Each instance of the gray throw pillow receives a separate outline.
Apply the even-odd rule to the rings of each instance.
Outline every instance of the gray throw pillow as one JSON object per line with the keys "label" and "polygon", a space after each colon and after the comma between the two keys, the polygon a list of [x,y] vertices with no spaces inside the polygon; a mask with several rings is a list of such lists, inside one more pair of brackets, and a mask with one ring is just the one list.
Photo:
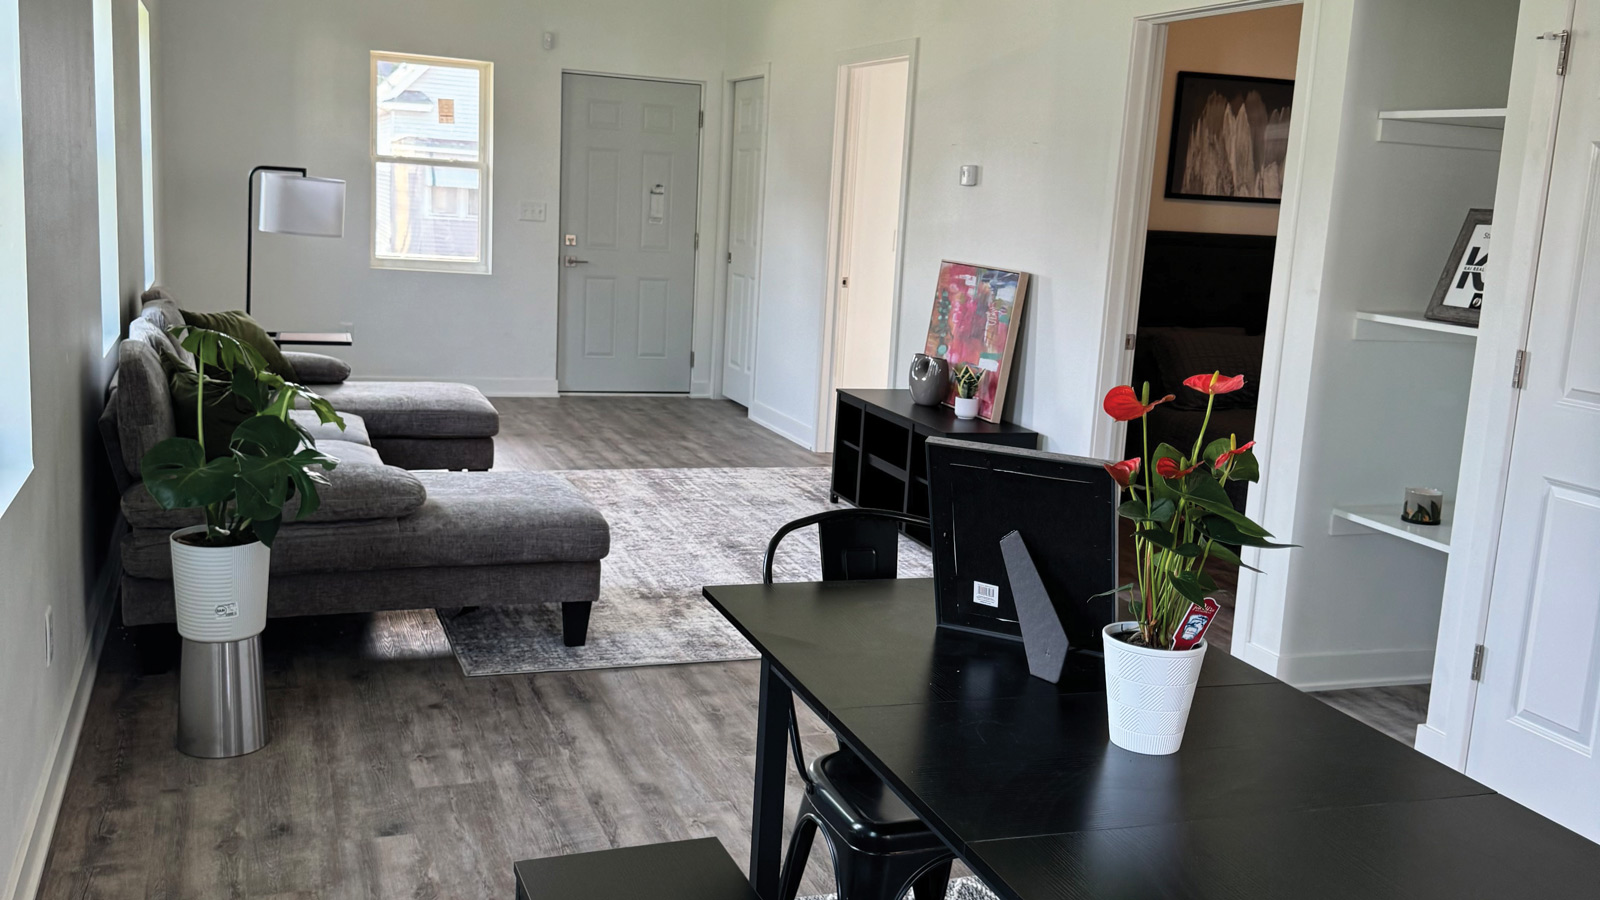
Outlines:
{"label": "gray throw pillow", "polygon": [[351,372],[351,367],[345,361],[325,354],[297,351],[284,351],[283,355],[289,362],[296,373],[299,383],[309,385],[340,384],[347,380]]}

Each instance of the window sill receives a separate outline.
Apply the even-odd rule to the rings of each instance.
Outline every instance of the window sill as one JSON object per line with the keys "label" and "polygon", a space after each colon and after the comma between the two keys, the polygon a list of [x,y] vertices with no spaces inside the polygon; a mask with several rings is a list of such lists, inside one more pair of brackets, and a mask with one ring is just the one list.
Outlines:
{"label": "window sill", "polygon": [[491,268],[488,262],[454,262],[447,260],[409,259],[394,259],[374,258],[371,262],[371,268],[377,270],[385,270],[457,274],[486,275],[491,274]]}
{"label": "window sill", "polygon": [[0,516],[4,515],[33,471],[33,466],[9,465],[11,466],[0,466]]}

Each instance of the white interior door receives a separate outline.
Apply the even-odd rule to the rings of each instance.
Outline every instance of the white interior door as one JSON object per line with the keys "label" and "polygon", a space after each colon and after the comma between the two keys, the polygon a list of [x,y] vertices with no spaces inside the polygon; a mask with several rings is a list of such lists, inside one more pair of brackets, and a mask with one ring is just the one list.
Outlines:
{"label": "white interior door", "polygon": [[566,74],[563,78],[560,325],[558,375],[562,391],[686,393],[690,387],[700,123],[700,88],[696,85],[610,77]]}
{"label": "white interior door", "polygon": [[734,83],[728,237],[728,255],[726,259],[726,305],[722,394],[748,408],[753,390],[756,313],[758,304],[764,165],[765,113],[765,79],[753,78]]}
{"label": "white interior door", "polygon": [[852,68],[849,73],[841,230],[839,327],[835,369],[835,387],[882,388],[890,386],[895,327],[895,294],[901,204],[909,60],[900,59]]}
{"label": "white interior door", "polygon": [[1481,678],[1466,769],[1471,776],[1593,840],[1600,841],[1600,607],[1600,97],[1600,0],[1579,0],[1572,35],[1571,66],[1566,76],[1530,326],[1525,388],[1520,398],[1486,636]]}

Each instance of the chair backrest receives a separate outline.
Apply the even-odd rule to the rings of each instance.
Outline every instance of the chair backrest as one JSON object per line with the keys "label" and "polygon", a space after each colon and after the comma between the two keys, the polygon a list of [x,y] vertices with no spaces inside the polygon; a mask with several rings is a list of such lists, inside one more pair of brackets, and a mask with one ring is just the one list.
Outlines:
{"label": "chair backrest", "polygon": [[884,579],[897,577],[899,527],[902,523],[929,527],[928,519],[895,511],[864,508],[846,508],[821,512],[794,520],[780,527],[769,541],[763,562],[763,583],[772,584],[775,553],[782,540],[793,531],[817,524],[823,581]]}

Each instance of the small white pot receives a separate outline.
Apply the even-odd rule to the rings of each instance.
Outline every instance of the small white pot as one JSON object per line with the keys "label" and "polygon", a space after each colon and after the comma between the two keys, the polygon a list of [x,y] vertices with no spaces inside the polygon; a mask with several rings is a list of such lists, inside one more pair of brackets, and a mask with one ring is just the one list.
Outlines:
{"label": "small white pot", "polygon": [[979,409],[979,399],[975,397],[973,398],[963,398],[957,397],[954,401],[954,408],[956,416],[961,419],[973,419],[977,417]]}
{"label": "small white pot", "polygon": [[242,640],[262,632],[265,626],[270,555],[270,548],[257,541],[239,546],[219,547],[196,546],[179,541],[178,537],[205,531],[203,524],[174,531],[170,537],[177,626],[180,635],[192,641],[215,643]]}
{"label": "small white pot", "polygon": [[1207,645],[1204,640],[1189,650],[1178,651],[1155,649],[1132,645],[1114,636],[1139,629],[1136,622],[1118,622],[1104,627],[1103,636],[1107,689],[1108,724],[1112,743],[1127,750],[1148,755],[1166,755],[1176,752],[1180,747]]}

